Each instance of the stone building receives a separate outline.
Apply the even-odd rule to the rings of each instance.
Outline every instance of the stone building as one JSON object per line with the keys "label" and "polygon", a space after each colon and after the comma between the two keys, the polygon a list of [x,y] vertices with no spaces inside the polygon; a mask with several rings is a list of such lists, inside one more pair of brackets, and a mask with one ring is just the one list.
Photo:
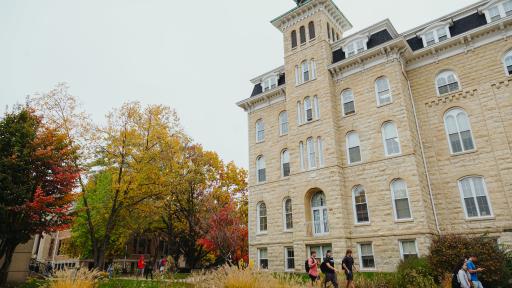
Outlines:
{"label": "stone building", "polygon": [[388,19],[350,35],[351,24],[332,0],[297,1],[297,6],[270,22],[283,33],[284,65],[253,79],[254,88],[250,97],[236,104],[248,113],[249,145],[249,229],[250,257],[255,264],[273,271],[304,271],[303,263],[310,251],[315,250],[321,258],[329,248],[339,261],[348,247],[354,251],[356,262],[363,271],[393,271],[401,259],[427,254],[432,237],[439,234],[458,233],[479,235],[486,233],[503,243],[512,243],[512,20],[512,0],[481,1],[403,33],[398,33]]}

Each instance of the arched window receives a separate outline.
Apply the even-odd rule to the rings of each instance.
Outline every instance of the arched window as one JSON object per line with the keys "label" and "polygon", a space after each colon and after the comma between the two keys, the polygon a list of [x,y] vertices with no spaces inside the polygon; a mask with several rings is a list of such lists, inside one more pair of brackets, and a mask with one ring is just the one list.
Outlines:
{"label": "arched window", "polygon": [[264,157],[261,154],[259,157],[258,155],[256,162],[257,178],[257,182],[260,183],[265,182],[266,180],[266,170]]}
{"label": "arched window", "polygon": [[284,229],[285,231],[293,229],[293,224],[292,205],[292,200],[289,198],[285,198],[284,202],[283,200],[284,222]]}
{"label": "arched window", "polygon": [[503,61],[505,69],[507,75],[512,75],[512,50],[511,50],[504,56]]}
{"label": "arched window", "polygon": [[352,114],[356,113],[355,112],[354,96],[352,90],[348,89],[347,89],[343,91],[341,95],[342,97],[342,107],[343,115],[346,116]]}
{"label": "arched window", "polygon": [[385,155],[388,156],[396,155],[401,153],[400,144],[397,129],[394,123],[392,122],[386,122],[382,127],[383,143],[384,141],[385,151]]}
{"label": "arched window", "polygon": [[454,72],[450,71],[445,71],[441,73],[436,77],[436,85],[438,93],[438,95],[441,95],[457,91],[459,90],[459,83],[457,79],[457,77]]}
{"label": "arched window", "polygon": [[264,123],[262,119],[260,119],[256,121],[256,142],[258,143],[264,141],[265,134],[264,133]]}
{"label": "arched window", "polygon": [[306,97],[304,100],[304,104],[305,120],[307,122],[309,122],[313,120],[313,109],[310,97]]}
{"label": "arched window", "polygon": [[259,233],[268,231],[267,230],[267,210],[266,205],[264,202],[260,202],[257,206],[257,232]]}
{"label": "arched window", "polygon": [[316,168],[316,157],[315,144],[312,137],[309,137],[306,142],[308,158],[308,169],[311,169]]}
{"label": "arched window", "polygon": [[296,65],[295,68],[295,75],[296,85],[302,84],[301,83],[301,75],[299,65]]}
{"label": "arched window", "polygon": [[306,41],[306,31],[304,26],[302,26],[299,28],[300,42],[302,44],[304,44]]}
{"label": "arched window", "polygon": [[318,97],[316,96],[314,96],[313,99],[314,114],[314,118],[317,119],[321,118],[320,117],[320,111]]}
{"label": "arched window", "polygon": [[488,197],[487,189],[485,183],[484,178],[479,176],[471,176],[463,178],[458,181],[466,218],[470,218],[487,217],[492,216],[492,211],[490,203]]}
{"label": "arched window", "polygon": [[316,64],[314,59],[311,59],[309,63],[311,68],[311,79],[316,79]]}
{"label": "arched window", "polygon": [[380,106],[391,102],[391,98],[390,87],[388,79],[385,77],[381,77],[376,79],[375,83],[375,87],[377,100],[377,104]]}
{"label": "arched window", "polygon": [[314,194],[311,200],[313,224],[313,231],[315,235],[319,235],[324,234],[329,232],[328,219],[328,213],[326,201],[325,196],[323,192],[318,192]]}
{"label": "arched window", "polygon": [[346,139],[347,146],[348,162],[350,164],[361,162],[360,144],[359,137],[357,133],[357,132],[352,131],[347,134]]}
{"label": "arched window", "polygon": [[290,158],[289,153],[287,149],[286,149],[281,152],[281,172],[283,177],[288,177],[290,174]]}
{"label": "arched window", "polygon": [[331,40],[330,28],[330,24],[328,22],[327,25],[327,31],[328,39]]}
{"label": "arched window", "polygon": [[308,61],[303,61],[301,64],[302,75],[302,79],[301,83],[306,82],[310,80],[310,77]]}
{"label": "arched window", "polygon": [[317,137],[317,142],[318,158],[318,162],[320,167],[323,167],[324,165],[323,148],[323,141],[321,137]]}
{"label": "arched window", "polygon": [[412,217],[409,200],[407,185],[405,181],[401,179],[397,179],[391,182],[391,189],[395,219],[398,220],[404,220],[411,219]]}
{"label": "arched window", "polygon": [[293,30],[291,33],[291,45],[292,49],[296,47],[297,45],[297,34],[296,30]]}
{"label": "arched window", "polygon": [[302,110],[302,105],[300,101],[298,101],[297,104],[297,124],[300,125],[303,123]]}
{"label": "arched window", "polygon": [[287,111],[282,111],[279,115],[279,123],[280,135],[284,135],[288,134],[288,116]]}
{"label": "arched window", "polygon": [[472,150],[475,148],[469,120],[467,115],[461,108],[457,108],[451,110],[446,113],[444,118],[445,122],[445,127],[450,147],[451,153],[453,154]]}
{"label": "arched window", "polygon": [[357,224],[364,223],[368,223],[369,221],[369,214],[366,196],[365,191],[363,186],[359,185],[355,186],[352,190],[353,200],[354,209],[355,221]]}
{"label": "arched window", "polygon": [[304,145],[302,141],[300,142],[299,143],[299,159],[301,171],[305,169],[304,154]]}
{"label": "arched window", "polygon": [[316,37],[315,32],[315,26],[313,21],[309,22],[308,26],[309,34],[309,38],[310,40]]}

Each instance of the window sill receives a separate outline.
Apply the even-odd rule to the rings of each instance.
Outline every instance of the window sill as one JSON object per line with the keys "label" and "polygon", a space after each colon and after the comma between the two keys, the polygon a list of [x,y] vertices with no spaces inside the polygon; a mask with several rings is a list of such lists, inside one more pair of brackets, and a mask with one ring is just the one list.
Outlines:
{"label": "window sill", "polygon": [[310,37],[309,42],[312,42],[316,40],[316,37],[312,38],[311,39]]}
{"label": "window sill", "polygon": [[282,231],[284,232],[282,233],[293,233],[293,229],[286,229]]}
{"label": "window sill", "polygon": [[254,235],[259,236],[263,236],[268,235],[268,232],[258,232]]}
{"label": "window sill", "polygon": [[393,104],[393,103],[392,99],[390,102],[382,104],[378,104],[377,107],[378,108],[384,107],[389,105]]}
{"label": "window sill", "polygon": [[262,141],[256,141],[255,144],[260,144],[265,142],[265,140],[260,140]]}
{"label": "window sill", "polygon": [[342,118],[346,118],[351,117],[356,115],[356,112],[352,112],[354,113],[347,114],[343,114],[342,117]]}
{"label": "window sill", "polygon": [[283,133],[285,134],[280,134],[279,137],[288,136],[288,133]]}
{"label": "window sill", "polygon": [[399,154],[395,154],[387,155],[385,154],[386,159],[390,159],[399,157],[403,155],[402,153],[397,153]]}
{"label": "window sill", "polygon": [[463,91],[460,87],[458,90],[442,94],[439,94],[439,92],[437,92],[437,96],[440,97],[445,97],[455,94],[459,93]]}
{"label": "window sill", "polygon": [[316,118],[318,119],[314,119],[310,121],[306,122],[303,123],[298,125],[298,127],[300,127],[316,122],[320,120],[320,118]]}
{"label": "window sill", "polygon": [[359,223],[354,223],[354,226],[358,227],[359,226],[370,226],[371,224],[371,222],[363,222]]}
{"label": "window sill", "polygon": [[396,219],[393,221],[397,224],[403,223],[407,223],[414,222],[414,218],[411,218],[407,219]]}
{"label": "window sill", "polygon": [[265,182],[259,182],[255,183],[255,187],[256,186],[267,184],[267,181],[263,181]]}
{"label": "window sill", "polygon": [[296,84],[295,88],[296,87],[299,87],[303,85],[307,84],[317,79],[316,77],[314,78],[313,78],[307,81],[305,81],[301,83]]}
{"label": "window sill", "polygon": [[453,157],[465,155],[470,154],[476,153],[479,151],[476,149],[472,149],[474,150],[469,150],[461,152],[455,153],[451,153],[451,155],[449,156]]}
{"label": "window sill", "polygon": [[465,218],[466,223],[467,222],[480,221],[487,221],[496,220],[496,217],[494,216],[487,216],[483,217],[479,217]]}
{"label": "window sill", "polygon": [[314,234],[313,232],[312,236],[315,237],[324,237],[329,235],[328,231],[327,233],[320,233]]}
{"label": "window sill", "polygon": [[358,161],[360,162],[348,163],[347,162],[347,167],[353,167],[361,165],[365,162],[362,161]]}

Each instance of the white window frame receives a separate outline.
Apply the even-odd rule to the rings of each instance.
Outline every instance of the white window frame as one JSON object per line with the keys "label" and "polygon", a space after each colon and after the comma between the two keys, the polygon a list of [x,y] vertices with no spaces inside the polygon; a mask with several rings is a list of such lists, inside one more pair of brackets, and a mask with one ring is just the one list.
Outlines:
{"label": "white window frame", "polygon": [[[511,6],[512,4],[512,0],[507,0],[505,1],[491,1],[481,9],[486,17],[487,23],[490,23],[498,21],[504,18],[512,15],[512,14],[511,14],[507,16],[506,14],[505,7],[505,3],[510,3]],[[493,20],[490,13],[492,9],[497,9],[498,11],[499,18]]]}
{"label": "white window frame", "polygon": [[345,52],[346,58],[348,58],[354,56],[367,50],[367,46],[368,38],[367,36],[361,36],[349,42],[345,45],[344,44],[343,49]]}
{"label": "white window frame", "polygon": [[304,152],[305,154],[304,144],[301,140],[299,143],[299,156],[300,168],[303,172],[304,171],[306,166],[305,167],[305,163]]}
{"label": "white window frame", "polygon": [[309,137],[306,141],[307,160],[308,164],[308,170],[312,170],[317,168],[316,153],[315,141],[314,141],[313,137]]}
{"label": "white window frame", "polygon": [[[353,115],[356,113],[355,104],[355,97],[353,91],[350,89],[344,89],[341,94],[342,112],[343,116],[348,116]],[[348,115],[347,112],[345,109],[345,104],[351,103],[349,102],[352,102],[353,110]],[[349,100],[351,101],[346,101]]]}
{"label": "white window frame", "polygon": [[[510,58],[510,65],[512,68],[512,50],[510,50],[506,52],[502,60],[503,66],[504,64],[505,75],[508,76],[512,76],[512,73],[509,73],[507,63],[506,64],[507,58]],[[512,69],[511,70],[512,72]]]}
{"label": "white window frame", "polygon": [[[314,236],[318,236],[327,235],[330,230],[329,223],[328,219],[329,219],[328,213],[329,215],[328,208],[325,194],[323,191],[319,191],[315,193],[314,193],[310,200],[311,206],[312,231]],[[313,206],[313,198],[318,194],[323,194],[324,199],[325,201],[324,206],[320,206],[316,207]],[[315,224],[314,213],[315,211],[319,211],[320,232],[316,232],[315,229]],[[327,219],[324,219],[324,211],[326,211],[327,217]]]}
{"label": "white window frame", "polygon": [[[466,220],[472,220],[485,219],[494,218],[494,215],[492,206],[485,179],[483,176],[477,175],[469,175],[458,179],[458,186],[463,209]],[[481,216],[480,208],[476,200],[476,197],[474,185],[474,180],[471,181],[471,186],[472,198],[474,199],[477,211],[479,216],[475,216],[471,217],[469,216],[465,201],[462,184],[462,180],[466,179],[468,178],[481,178],[484,192],[489,208],[490,215]]]}
{"label": "white window frame", "polygon": [[[291,173],[290,158],[290,154],[288,149],[283,149],[281,152],[281,176],[284,177],[289,177]],[[283,165],[287,163],[289,166],[289,175],[285,175],[284,167],[285,166]],[[285,162],[286,158],[288,158],[287,160],[289,161]]]}
{"label": "white window frame", "polygon": [[[450,70],[445,70],[441,72],[436,76],[434,86],[435,84],[437,95],[439,96],[443,96],[451,94],[462,90],[462,87],[459,79],[457,75],[454,71]],[[437,85],[440,78],[443,78],[446,82],[446,84],[442,86],[447,86],[448,86],[453,83],[457,83],[457,90],[449,91],[445,93],[441,93],[439,89],[441,86]],[[455,80],[455,82],[448,83],[448,78],[449,76],[453,76]]]}
{"label": "white window frame", "polygon": [[[347,133],[346,138],[346,143],[347,163],[350,164],[357,164],[362,162],[363,161],[362,157],[360,139],[358,133],[355,131],[351,131]],[[360,160],[358,161],[351,161],[350,153],[350,149],[356,147],[360,148],[359,149]],[[354,134],[356,138],[357,136],[357,144],[359,145],[351,147],[353,146],[350,145],[350,136],[353,136]]]}
{"label": "white window frame", "polygon": [[[311,80],[310,69],[309,64],[307,60],[304,60],[301,64],[301,83],[303,83],[307,82]],[[307,77],[304,77],[306,74],[308,79],[304,79]]]}
{"label": "white window frame", "polygon": [[317,75],[316,67],[316,63],[314,59],[311,59],[309,63],[310,67],[310,80],[315,80]]}
{"label": "white window frame", "polygon": [[[357,185],[352,188],[352,197],[353,207],[354,223],[355,225],[370,224],[371,222],[370,212],[369,208],[368,199],[367,195],[366,190],[363,185]],[[356,199],[356,194],[355,196],[356,188],[360,187],[363,189],[365,196],[365,203],[368,216],[368,221],[359,221],[357,216]]]}
{"label": "white window frame", "polygon": [[[402,154],[400,139],[398,131],[398,127],[396,125],[393,121],[386,121],[388,122],[384,122],[381,128],[382,141],[383,141],[385,155],[386,157],[390,157],[400,155]],[[389,124],[390,124],[394,127],[396,135],[396,140],[398,143],[398,150],[400,150],[396,153],[390,154],[388,154],[388,149],[386,139],[387,141],[385,130],[384,128]]]}
{"label": "white window frame", "polygon": [[[256,210],[257,208],[256,215],[257,219],[256,224],[257,227],[256,228],[257,235],[266,234],[268,233],[268,212],[267,205],[265,204],[266,203],[262,201],[257,203]],[[265,226],[266,229],[265,230],[261,230],[261,218],[264,217],[265,217],[266,221]],[[260,211],[261,205],[265,205],[265,215],[263,216],[259,215],[261,214]]]}
{"label": "white window frame", "polygon": [[[404,222],[413,221],[414,219],[413,213],[411,205],[410,196],[407,183],[404,179],[400,178],[396,178],[391,181],[390,186],[391,196],[393,211],[394,218],[395,222]],[[399,220],[398,216],[397,209],[395,201],[397,200],[395,197],[395,192],[393,188],[393,184],[398,181],[403,181],[405,185],[405,189],[409,211],[410,217],[408,218],[400,218]],[[400,198],[398,200],[402,199],[404,198]]]}
{"label": "white window frame", "polygon": [[[375,250],[373,244],[373,242],[362,242],[357,244],[358,250],[359,260],[360,266],[360,270],[363,271],[375,271],[377,268],[377,263],[375,255]],[[363,258],[361,246],[363,245],[370,245],[372,249],[372,253],[371,256],[373,257],[374,267],[364,267],[363,262]],[[369,255],[364,255],[367,256]]]}
{"label": "white window frame", "polygon": [[[263,155],[259,155],[256,159],[256,182],[259,183],[264,183],[267,181],[266,170],[266,166],[265,159]],[[266,178],[262,181],[260,181],[260,175],[259,171],[263,169],[264,171],[264,178]]]}
{"label": "white window frame", "polygon": [[313,110],[314,108],[313,120],[317,120],[320,119],[320,114],[319,101],[317,96],[313,96]]}
{"label": "white window frame", "polygon": [[286,110],[285,110],[281,112],[280,113],[278,117],[279,119],[279,130],[280,136],[283,136],[288,134],[289,128],[288,114]]}
{"label": "white window frame", "polygon": [[[374,82],[376,99],[377,101],[377,105],[378,107],[390,104],[393,102],[392,92],[391,89],[391,85],[389,80],[386,76],[383,76],[376,78]],[[377,82],[382,79],[386,81],[388,90],[389,100],[388,102],[382,103],[381,102],[381,98],[379,95],[379,90]]]}
{"label": "white window frame", "polygon": [[323,141],[321,137],[317,137],[317,142],[318,160],[318,165],[319,167],[323,167],[324,165],[324,160],[323,145]]}
{"label": "white window frame", "polygon": [[[419,254],[417,240],[415,239],[401,239],[400,241],[399,239],[400,256],[402,260],[405,260],[404,255],[403,242],[414,242],[415,250],[416,254],[415,252],[416,257],[420,258],[419,257]],[[410,255],[412,255],[411,253]]]}
{"label": "white window frame", "polygon": [[[265,131],[263,119],[261,119],[261,118],[257,120],[255,124],[256,132],[256,143],[259,143],[264,142],[265,138]],[[260,137],[260,131],[261,133],[261,140]]]}
{"label": "white window frame", "polygon": [[[441,22],[430,26],[425,29],[421,32],[418,34],[422,37],[423,47],[428,47],[436,44],[442,42],[451,38],[451,34],[449,28],[452,23],[450,22]],[[440,40],[440,35],[439,31],[441,31],[441,30],[445,32],[446,39]],[[429,44],[427,40],[427,35],[431,34],[434,42]]]}
{"label": "white window frame", "polygon": [[[303,101],[304,113],[304,123],[308,123],[314,121],[315,119],[315,114],[314,101],[310,98],[312,97],[306,96]],[[311,120],[308,119],[308,110],[311,110]]]}
{"label": "white window frame", "polygon": [[276,88],[278,85],[278,76],[276,75],[271,75],[264,78],[263,79],[261,83],[263,92],[269,91]]}
{"label": "white window frame", "polygon": [[[293,202],[291,198],[289,197],[285,197],[283,200],[283,229],[286,233],[287,232],[293,231]],[[286,205],[287,201],[290,201],[291,209],[290,213],[288,213],[286,209]],[[290,215],[291,219],[291,227],[287,227],[287,218],[286,218],[288,214]]]}
{"label": "white window frame", "polygon": [[297,104],[297,125],[302,125],[304,123],[303,118],[302,104],[301,101],[298,101]]}
{"label": "white window frame", "polygon": [[[332,244],[330,243],[326,243],[328,244],[317,244],[307,245],[307,252],[308,258],[311,253],[312,250],[316,252],[317,256],[316,260],[317,259],[320,259],[320,262],[322,262],[326,255],[326,252],[329,250],[333,251],[332,246]],[[315,248],[314,250],[311,248]]]}
{"label": "white window frame", "polygon": [[294,250],[294,247],[288,246],[290,247],[284,247],[284,261],[285,267],[284,267],[286,272],[291,272],[295,271],[296,264],[295,261],[295,256],[292,258],[294,262],[294,267],[292,268],[288,267],[288,259],[290,259],[288,256],[288,250],[289,252],[290,248],[294,255],[295,254]]}
{"label": "white window frame", "polygon": [[[477,149],[473,131],[469,117],[467,113],[461,108],[456,107],[451,109],[446,112],[443,118],[446,138],[448,143],[449,150],[452,155],[457,155],[466,153],[474,151]],[[469,126],[469,130],[473,145],[473,148],[466,150],[463,143],[462,139],[461,132],[468,131],[468,130],[461,131],[458,121],[457,117],[460,113],[464,114],[467,119],[467,125]],[[462,150],[463,151],[455,152],[453,150],[452,144],[450,140],[450,134],[447,123],[447,117],[454,117],[458,136]]]}
{"label": "white window frame", "polygon": [[[268,270],[270,265],[268,257],[268,248],[264,247],[262,247],[257,249],[258,263],[258,269]],[[267,260],[267,266],[266,268],[262,268],[261,265],[261,260]],[[261,251],[265,249],[267,256],[266,258],[262,258],[261,255]]]}

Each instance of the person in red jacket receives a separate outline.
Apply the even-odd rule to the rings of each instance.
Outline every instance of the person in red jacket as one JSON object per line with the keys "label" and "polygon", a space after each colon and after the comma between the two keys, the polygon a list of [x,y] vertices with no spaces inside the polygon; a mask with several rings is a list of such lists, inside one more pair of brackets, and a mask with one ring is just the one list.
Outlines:
{"label": "person in red jacket", "polygon": [[141,255],[137,263],[137,267],[136,278],[137,280],[139,275],[142,277],[144,276],[144,272],[145,264],[144,256],[142,255]]}

